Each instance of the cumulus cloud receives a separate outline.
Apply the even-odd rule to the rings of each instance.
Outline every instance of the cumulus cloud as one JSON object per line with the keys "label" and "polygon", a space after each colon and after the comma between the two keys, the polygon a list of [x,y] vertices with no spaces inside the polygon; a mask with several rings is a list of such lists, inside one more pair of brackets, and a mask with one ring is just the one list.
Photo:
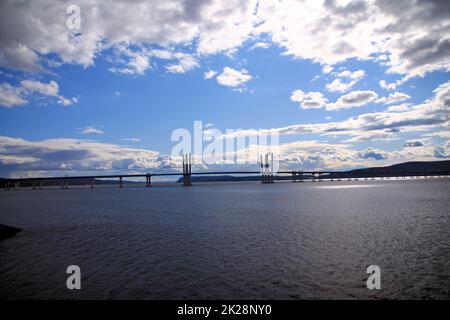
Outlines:
{"label": "cumulus cloud", "polygon": [[389,83],[384,80],[380,80],[379,83],[380,87],[386,90],[393,90],[397,88],[400,85],[400,81],[394,82],[393,83]]}
{"label": "cumulus cloud", "polygon": [[66,106],[77,102],[78,98],[66,98],[59,94],[59,86],[53,79],[48,83],[32,80],[22,80],[18,86],[14,87],[6,83],[0,84],[0,106],[11,107],[24,105],[28,103],[28,97],[35,95],[56,98],[56,103]]}
{"label": "cumulus cloud", "polygon": [[373,91],[367,90],[369,91],[354,91],[348,94],[342,96],[334,103],[327,104],[326,109],[329,110],[336,110],[354,108],[363,106],[375,100],[379,96]]}
{"label": "cumulus cloud", "polygon": [[218,75],[216,79],[218,84],[234,88],[238,87],[244,84],[252,79],[252,77],[248,72],[248,71],[244,69],[238,70],[228,67],[224,67],[222,73]]}
{"label": "cumulus cloud", "polygon": [[144,52],[135,52],[125,48],[121,50],[123,56],[124,54],[127,58],[127,61],[122,63],[125,65],[121,67],[112,67],[109,69],[111,72],[132,75],[144,75],[145,71],[151,67],[148,54]]}
{"label": "cumulus cloud", "polygon": [[382,97],[380,98],[375,101],[376,103],[391,104],[400,102],[406,100],[410,99],[411,97],[407,94],[400,92],[394,92],[396,93],[392,93],[387,97]]}
{"label": "cumulus cloud", "polygon": [[21,92],[19,88],[15,87],[12,86],[7,83],[1,83],[0,86],[0,105],[6,107],[11,107],[24,105],[28,103],[28,102],[21,94]]}
{"label": "cumulus cloud", "polygon": [[178,164],[167,156],[161,155],[157,152],[143,149],[125,147],[118,145],[87,140],[69,139],[51,139],[39,141],[28,141],[23,139],[0,136],[0,174],[4,176],[27,176],[79,174],[97,171],[108,172],[120,172],[126,170],[137,172],[147,172],[151,170],[158,170],[175,168]]}
{"label": "cumulus cloud", "polygon": [[[0,136],[0,176],[11,177],[80,175],[96,173],[108,174],[128,172],[166,172],[181,171],[180,159],[175,159],[168,156],[154,151],[89,140],[71,139],[52,139],[37,141],[28,141],[23,139]],[[323,141],[301,139],[292,142],[271,146],[271,151],[275,153],[276,160],[280,161],[280,169],[310,170],[317,169],[333,169],[338,170],[379,165],[387,165],[404,161],[419,160],[434,160],[450,157],[448,144],[443,146],[429,144],[423,146],[387,152],[383,150],[368,148],[361,150],[353,150],[349,145],[342,143],[331,143]],[[259,145],[251,144],[237,150],[233,150],[221,155],[227,157],[244,159],[248,154],[256,154],[262,150]],[[208,158],[208,165],[203,165],[202,170],[212,170],[218,165],[225,165],[230,164],[224,159],[216,158],[215,162]],[[258,170],[258,164],[253,164],[252,170]]]}
{"label": "cumulus cloud", "polygon": [[388,158],[388,154],[380,150],[369,147],[369,148],[366,149],[357,153],[357,157],[361,158],[362,159],[366,159],[383,160],[387,158]]}
{"label": "cumulus cloud", "polygon": [[[262,24],[258,26],[257,31],[270,33],[273,40],[286,49],[286,53],[296,57],[309,59],[331,65],[351,58],[368,59],[375,54],[384,53],[388,60],[382,62],[390,67],[388,71],[412,76],[421,75],[431,71],[440,69],[448,70],[449,64],[448,28],[450,23],[450,14],[443,1],[416,1],[413,6],[409,1],[392,2],[387,0],[371,1],[359,1],[341,2],[332,0],[323,2],[309,1],[302,2],[286,1],[274,3],[270,2],[264,2],[260,4],[258,12],[261,16],[267,17]],[[308,46],[303,45],[308,42]]]}
{"label": "cumulus cloud", "polygon": [[328,101],[323,95],[322,93],[318,92],[310,92],[306,93],[299,89],[298,89],[294,91],[293,90],[291,97],[290,96],[291,101],[297,102],[300,103],[301,108],[304,109],[315,109],[324,107]]}
{"label": "cumulus cloud", "polygon": [[340,72],[332,82],[326,85],[327,90],[333,92],[344,92],[348,90],[352,87],[365,76],[365,74],[364,70],[359,70],[352,72],[348,70],[343,70],[345,71]]}
{"label": "cumulus cloud", "polygon": [[[450,14],[445,1],[416,1],[412,6],[409,0],[393,1],[388,0],[364,1],[281,1],[184,1],[180,0],[156,1],[117,1],[106,3],[99,1],[81,0],[77,2],[81,9],[83,23],[80,32],[76,34],[66,28],[65,2],[57,3],[49,0],[21,2],[6,0],[0,3],[0,64],[5,67],[31,71],[42,70],[44,57],[55,53],[57,62],[78,64],[85,67],[93,65],[96,57],[104,50],[125,44],[128,48],[141,44],[168,48],[176,45],[184,50],[191,47],[198,56],[235,52],[246,41],[261,36],[284,49],[284,54],[299,58],[308,59],[329,66],[351,59],[372,59],[376,56],[385,58],[374,60],[388,67],[389,72],[397,73],[412,77],[436,70],[449,70],[449,36]],[[116,71],[141,73],[148,69],[148,59],[137,51],[136,56],[130,56],[128,67],[111,67]],[[186,72],[185,65],[168,65],[169,72]]]}
{"label": "cumulus cloud", "polygon": [[196,58],[190,55],[182,54],[183,53],[178,53],[173,56],[178,59],[177,63],[170,64],[165,66],[166,70],[170,73],[185,73],[190,70],[194,68],[199,66],[199,64]]}
{"label": "cumulus cloud", "polygon": [[292,92],[290,99],[292,101],[300,103],[301,108],[306,109],[316,109],[324,107],[329,111],[359,107],[363,106],[373,101],[377,98],[377,94],[372,91],[354,91],[338,98],[336,102],[332,103],[329,103],[327,98],[320,92],[310,92],[306,93],[298,88]]}
{"label": "cumulus cloud", "polygon": [[[448,110],[450,106],[450,81],[442,84],[432,92],[434,95],[420,104],[411,106],[409,110],[402,112],[393,112],[389,111],[365,113],[342,121],[334,122],[301,124],[291,125],[286,127],[257,130],[247,129],[237,133],[230,134],[229,136],[242,135],[249,135],[268,134],[274,132],[280,135],[289,135],[309,133],[329,136],[348,135],[355,138],[367,136],[374,133],[381,134],[388,134],[391,136],[403,132],[414,132],[450,126],[450,114]],[[368,94],[369,98],[373,100],[376,98],[376,94]],[[351,104],[356,102],[350,97],[347,102]],[[357,99],[358,104],[362,102]]]}

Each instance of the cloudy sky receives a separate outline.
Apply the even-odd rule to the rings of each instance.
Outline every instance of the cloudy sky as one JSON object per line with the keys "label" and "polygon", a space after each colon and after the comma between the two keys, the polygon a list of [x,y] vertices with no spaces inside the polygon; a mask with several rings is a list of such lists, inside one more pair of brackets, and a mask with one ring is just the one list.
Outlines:
{"label": "cloudy sky", "polygon": [[[202,121],[205,131],[241,128],[246,135],[256,136],[262,132],[277,132],[280,136],[280,144],[275,151],[283,167],[299,169],[345,169],[366,166],[377,166],[413,160],[444,160],[450,158],[450,8],[447,0],[309,1],[241,1],[179,0],[157,1],[23,1],[1,0],[0,6],[0,176],[29,176],[132,171],[139,172],[175,170],[180,161],[169,156],[176,142],[171,141],[171,133],[178,128],[193,130],[194,120]],[[240,166],[229,164],[230,169]]]}

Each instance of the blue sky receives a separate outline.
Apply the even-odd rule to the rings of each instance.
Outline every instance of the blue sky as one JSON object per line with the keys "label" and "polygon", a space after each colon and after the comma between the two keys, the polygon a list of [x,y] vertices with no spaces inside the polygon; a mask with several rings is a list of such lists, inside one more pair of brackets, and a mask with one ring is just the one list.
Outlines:
{"label": "blue sky", "polygon": [[[81,27],[75,31],[67,26],[67,3],[40,1],[19,5],[12,0],[1,3],[0,100],[0,176],[76,174],[97,171],[153,171],[176,170],[180,160],[169,156],[175,143],[170,139],[172,131],[180,127],[192,130],[194,121],[198,120],[222,131],[240,128],[252,135],[255,129],[272,129],[280,133],[280,145],[276,152],[282,166],[292,168],[326,168],[339,169],[390,164],[414,160],[444,160],[449,157],[449,51],[449,10],[440,11],[439,2],[416,2],[413,6],[401,1],[395,9],[386,1],[307,1],[305,5],[294,2],[272,3],[268,1],[229,3],[174,1],[167,8],[153,1],[137,2],[124,7],[120,1],[108,4],[79,2]],[[427,9],[431,14],[422,18],[420,9]],[[293,127],[287,135],[286,127]]]}

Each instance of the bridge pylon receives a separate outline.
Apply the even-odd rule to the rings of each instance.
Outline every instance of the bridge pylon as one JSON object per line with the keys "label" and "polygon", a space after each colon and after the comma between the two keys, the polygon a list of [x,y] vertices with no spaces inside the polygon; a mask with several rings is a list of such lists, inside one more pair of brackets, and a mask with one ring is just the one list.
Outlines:
{"label": "bridge pylon", "polygon": [[260,161],[261,175],[262,183],[273,183],[274,181],[273,176],[273,153],[266,153],[264,156],[264,160],[262,155],[260,155]]}
{"label": "bridge pylon", "polygon": [[183,186],[190,186],[192,185],[191,181],[192,167],[192,157],[191,153],[181,156],[183,157],[183,163],[182,161],[183,169]]}

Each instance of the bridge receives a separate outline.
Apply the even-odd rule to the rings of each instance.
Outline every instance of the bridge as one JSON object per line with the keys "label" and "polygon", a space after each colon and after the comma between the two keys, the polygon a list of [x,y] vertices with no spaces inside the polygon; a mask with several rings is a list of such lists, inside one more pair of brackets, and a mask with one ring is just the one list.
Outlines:
{"label": "bridge", "polygon": [[273,153],[271,159],[266,153],[265,160],[261,156],[260,171],[216,171],[192,172],[192,164],[191,155],[183,155],[182,172],[150,173],[124,174],[100,175],[67,176],[51,177],[33,177],[4,179],[3,183],[4,189],[16,189],[26,186],[31,186],[32,189],[42,189],[50,181],[58,183],[62,189],[68,189],[70,181],[81,180],[85,180],[90,181],[90,187],[94,189],[96,179],[118,179],[119,188],[123,188],[123,178],[145,178],[145,187],[152,187],[152,177],[175,176],[183,176],[183,186],[192,186],[191,176],[212,175],[260,175],[262,183],[274,183],[274,176],[286,175],[290,175],[293,182],[303,182],[306,178],[314,182],[327,178],[331,180],[341,181],[342,179],[353,180],[365,179],[365,180],[378,178],[383,179],[388,179],[395,177],[402,179],[409,177],[448,177],[450,172],[445,173],[437,172],[408,172],[394,173],[390,171],[374,173],[369,171],[365,172],[359,172],[357,176],[347,171],[306,171],[298,170],[278,171],[274,174],[273,167]]}

